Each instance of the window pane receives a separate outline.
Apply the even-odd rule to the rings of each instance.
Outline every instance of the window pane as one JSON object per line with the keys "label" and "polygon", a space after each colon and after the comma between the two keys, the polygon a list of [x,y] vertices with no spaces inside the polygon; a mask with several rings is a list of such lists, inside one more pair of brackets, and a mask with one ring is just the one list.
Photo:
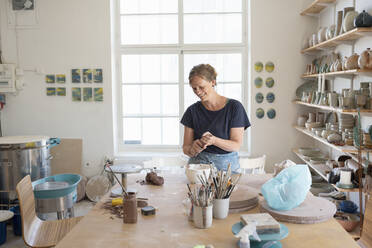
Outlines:
{"label": "window pane", "polygon": [[166,145],[178,145],[179,143],[179,119],[177,118],[163,118],[163,128],[162,126],[163,134],[163,144]]}
{"label": "window pane", "polygon": [[123,133],[124,143],[127,144],[141,144],[141,119],[139,118],[123,118]]}
{"label": "window pane", "polygon": [[211,12],[241,12],[242,10],[242,0],[184,0],[183,3],[184,12],[187,13],[193,13],[198,12],[196,13]]}
{"label": "window pane", "polygon": [[158,54],[156,55],[122,55],[122,79],[123,83],[159,83],[161,82],[174,83],[178,82],[178,54]]}
{"label": "window pane", "polygon": [[200,43],[242,43],[242,21],[241,14],[192,14],[194,15],[185,14],[184,17],[184,39],[185,43],[191,44]]}
{"label": "window pane", "polygon": [[162,87],[161,85],[162,93],[162,114],[173,115],[178,115],[179,111],[179,98],[178,85],[163,85]]}
{"label": "window pane", "polygon": [[178,1],[174,0],[120,0],[120,13],[123,14],[145,13],[176,13],[178,10]]}
{"label": "window pane", "polygon": [[178,42],[178,19],[177,15],[157,15],[135,16],[121,16],[121,45],[136,44],[174,44]]}
{"label": "window pane", "polygon": [[185,84],[184,89],[184,98],[185,96],[184,103],[184,108],[186,111],[187,107],[188,107],[194,103],[200,100],[194,93],[192,89],[189,84]]}
{"label": "window pane", "polygon": [[161,144],[161,119],[159,118],[143,118],[143,144],[148,145],[154,145]]}
{"label": "window pane", "polygon": [[217,73],[217,82],[242,82],[242,56],[239,52],[235,54],[185,54],[184,59],[184,70],[185,74],[184,79],[188,84],[188,77],[189,73],[193,66],[200,64],[205,63],[212,65],[215,69]]}
{"label": "window pane", "polygon": [[240,103],[242,99],[242,95],[241,84],[224,84],[220,83],[219,85],[218,83],[216,89],[219,94],[225,96],[225,97],[235,99],[240,101]]}
{"label": "window pane", "polygon": [[142,106],[142,113],[145,114],[160,114],[160,103],[161,105],[160,98],[160,85],[143,85],[142,88],[142,100],[141,98]]}
{"label": "window pane", "polygon": [[141,113],[141,109],[140,100],[141,100],[140,93],[140,88],[137,86],[127,85],[123,85],[122,92],[123,115],[134,114],[139,114]]}

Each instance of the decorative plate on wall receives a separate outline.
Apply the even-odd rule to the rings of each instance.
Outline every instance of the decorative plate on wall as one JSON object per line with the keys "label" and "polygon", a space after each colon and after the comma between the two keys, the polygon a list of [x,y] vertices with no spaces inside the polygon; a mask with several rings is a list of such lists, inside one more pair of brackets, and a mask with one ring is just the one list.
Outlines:
{"label": "decorative plate on wall", "polygon": [[262,103],[264,99],[264,98],[263,94],[259,92],[259,93],[256,94],[255,99],[257,103]]}
{"label": "decorative plate on wall", "polygon": [[268,88],[272,88],[274,86],[275,82],[273,78],[272,77],[268,77],[265,82],[265,83]]}
{"label": "decorative plate on wall", "polygon": [[256,111],[256,117],[260,119],[264,117],[265,113],[263,109],[262,108],[258,108]]}
{"label": "decorative plate on wall", "polygon": [[269,109],[267,112],[267,117],[270,119],[274,119],[276,115],[276,111],[273,109]]}
{"label": "decorative plate on wall", "polygon": [[254,81],[254,83],[256,87],[257,88],[261,88],[263,83],[263,79],[260,77],[256,77]]}
{"label": "decorative plate on wall", "polygon": [[273,103],[275,99],[275,94],[271,92],[269,92],[268,94],[267,92],[266,99],[269,103]]}
{"label": "decorative plate on wall", "polygon": [[263,63],[261,62],[256,62],[254,66],[255,71],[257,72],[261,72],[263,69]]}
{"label": "decorative plate on wall", "polygon": [[265,70],[268,72],[273,72],[275,68],[275,66],[273,62],[270,61],[266,63],[265,66]]}

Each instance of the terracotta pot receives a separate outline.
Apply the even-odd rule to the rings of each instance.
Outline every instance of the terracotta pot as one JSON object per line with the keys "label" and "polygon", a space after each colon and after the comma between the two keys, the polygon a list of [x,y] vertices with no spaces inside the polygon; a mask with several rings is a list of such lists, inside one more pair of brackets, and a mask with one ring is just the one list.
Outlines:
{"label": "terracotta pot", "polygon": [[369,62],[370,58],[369,54],[370,52],[370,48],[367,48],[367,49],[363,51],[360,55],[358,60],[358,64],[361,70],[362,69],[367,69],[367,66]]}
{"label": "terracotta pot", "polygon": [[351,55],[346,61],[346,62],[345,66],[347,70],[349,70],[358,69],[359,67],[358,68],[358,63],[359,55],[355,53]]}

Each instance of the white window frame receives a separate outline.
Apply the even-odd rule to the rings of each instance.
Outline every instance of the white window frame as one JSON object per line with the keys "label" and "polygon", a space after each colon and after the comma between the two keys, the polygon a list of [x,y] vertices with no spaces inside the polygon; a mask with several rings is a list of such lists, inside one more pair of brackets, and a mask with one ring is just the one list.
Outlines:
{"label": "white window frame", "polygon": [[[113,82],[117,82],[113,88],[114,128],[114,145],[116,154],[131,152],[179,152],[182,148],[184,127],[180,122],[179,127],[179,134],[180,140],[178,145],[162,145],[124,144],[123,133],[123,106],[122,91],[121,56],[124,54],[179,54],[179,80],[178,84],[179,88],[179,118],[181,118],[185,110],[184,105],[184,67],[183,60],[184,54],[211,54],[234,53],[240,53],[242,59],[241,63],[242,67],[241,83],[242,95],[242,103],[246,110],[249,111],[249,94],[250,88],[248,84],[248,1],[242,0],[242,43],[204,44],[184,44],[183,29],[183,22],[184,16],[182,2],[185,0],[178,0],[178,32],[179,43],[167,45],[121,45],[121,23],[120,4],[118,0],[112,0],[112,31],[113,47]],[[245,131],[245,138],[240,151],[249,152],[247,133]],[[224,12],[225,14],[238,12]],[[195,14],[207,14],[205,13],[192,13]]]}

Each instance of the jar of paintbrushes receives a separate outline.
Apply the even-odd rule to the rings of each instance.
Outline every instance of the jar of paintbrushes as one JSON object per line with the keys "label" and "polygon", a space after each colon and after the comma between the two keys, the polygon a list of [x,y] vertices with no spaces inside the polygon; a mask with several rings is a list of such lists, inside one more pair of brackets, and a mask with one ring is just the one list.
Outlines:
{"label": "jar of paintbrushes", "polygon": [[220,171],[212,173],[212,177],[215,190],[215,197],[213,203],[213,217],[217,219],[223,219],[227,217],[229,212],[229,206],[230,196],[240,178],[241,174],[231,174],[231,169],[229,163],[227,171]]}
{"label": "jar of paintbrushes", "polygon": [[193,185],[192,190],[189,184],[187,184],[189,190],[188,195],[192,203],[192,212],[193,220],[195,227],[205,229],[211,227],[213,218],[212,212],[213,208],[214,189],[205,174],[203,176],[199,176],[198,178],[201,184]]}

